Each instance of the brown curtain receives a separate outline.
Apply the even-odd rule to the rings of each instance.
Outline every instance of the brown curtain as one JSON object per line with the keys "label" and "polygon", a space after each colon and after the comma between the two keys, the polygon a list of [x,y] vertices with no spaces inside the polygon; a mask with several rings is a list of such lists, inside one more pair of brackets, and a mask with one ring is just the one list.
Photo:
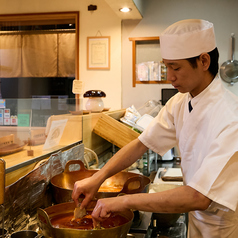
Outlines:
{"label": "brown curtain", "polygon": [[58,77],[68,77],[75,76],[75,33],[61,33],[63,34],[58,34]]}
{"label": "brown curtain", "polygon": [[57,34],[34,34],[30,35],[23,35],[22,42],[22,77],[57,77]]}
{"label": "brown curtain", "polygon": [[3,35],[1,36],[0,37],[0,77],[4,78],[5,77],[20,77],[21,75],[21,36],[19,35]]}
{"label": "brown curtain", "polygon": [[47,34],[35,34],[13,35],[0,35],[0,77],[70,77],[74,77],[75,73],[75,33],[51,33]]}

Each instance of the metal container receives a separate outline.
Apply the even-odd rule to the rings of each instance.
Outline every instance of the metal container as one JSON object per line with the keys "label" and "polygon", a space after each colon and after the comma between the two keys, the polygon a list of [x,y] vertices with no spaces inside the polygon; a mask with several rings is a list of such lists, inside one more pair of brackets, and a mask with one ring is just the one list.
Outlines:
{"label": "metal container", "polygon": [[[55,203],[60,203],[72,201],[72,197],[71,197],[74,185],[75,182],[91,176],[99,170],[87,170],[81,160],[69,160],[66,165],[64,172],[55,176],[51,180],[52,190]],[[145,192],[148,192],[150,181],[148,177],[141,175],[129,172],[119,172],[113,176],[105,180],[105,181],[101,186],[98,193],[94,196],[98,199],[101,198],[114,197],[121,193],[130,194]],[[69,166],[75,164],[80,165],[80,169],[76,171],[70,171]],[[119,191],[113,192],[114,187],[120,187],[123,188]],[[105,191],[102,190],[105,188]]]}
{"label": "metal container", "polygon": [[[126,237],[132,223],[133,217],[133,211],[129,210],[118,213],[123,217],[127,218],[128,222],[116,227],[94,230],[84,230],[65,228],[59,228],[53,227],[51,221],[55,216],[59,216],[63,214],[73,213],[75,206],[75,202],[69,202],[67,203],[63,203],[52,206],[45,209],[44,210],[39,208],[37,212],[38,212],[38,217],[39,225],[45,237],[60,238],[72,238],[76,237],[85,238],[96,238],[94,237],[101,238],[124,238]],[[87,210],[92,209],[95,205],[96,201],[92,201],[87,207]]]}
{"label": "metal container", "polygon": [[15,232],[10,235],[10,238],[36,238],[34,237],[38,236],[38,233],[34,231],[28,230],[22,230],[24,231],[19,231]]}

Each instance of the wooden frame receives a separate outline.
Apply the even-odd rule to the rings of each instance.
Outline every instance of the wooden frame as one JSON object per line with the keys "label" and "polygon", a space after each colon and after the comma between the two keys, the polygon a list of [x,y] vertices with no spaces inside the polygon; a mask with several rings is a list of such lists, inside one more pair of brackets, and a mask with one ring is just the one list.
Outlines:
{"label": "wooden frame", "polygon": [[156,42],[154,43],[159,42],[160,38],[158,37],[132,37],[128,39],[131,41],[132,41],[132,78],[133,76],[132,85],[134,87],[136,87],[136,84],[170,84],[170,82],[168,81],[140,81],[136,80],[136,44],[139,42],[149,42],[151,43]]}
{"label": "wooden frame", "polygon": [[110,69],[110,37],[108,36],[102,36],[98,37],[87,37],[87,69]]}
{"label": "wooden frame", "polygon": [[[79,12],[77,11],[70,11],[68,12],[49,12],[37,13],[15,14],[8,14],[0,15],[0,26],[9,25],[13,26],[16,25],[27,25],[31,24],[31,25],[35,24],[35,25],[43,23],[46,24],[65,24],[74,23],[75,25],[75,31],[76,35],[75,40],[75,78],[79,80]],[[77,93],[75,96],[77,100],[76,101],[76,106],[78,109],[79,105],[79,96]]]}

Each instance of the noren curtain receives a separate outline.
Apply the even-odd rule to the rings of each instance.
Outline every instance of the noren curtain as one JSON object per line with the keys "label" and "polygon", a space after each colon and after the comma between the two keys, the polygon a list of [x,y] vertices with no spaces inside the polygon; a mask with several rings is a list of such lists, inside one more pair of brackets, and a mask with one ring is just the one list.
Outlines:
{"label": "noren curtain", "polygon": [[4,35],[0,35],[0,77],[10,78],[15,77],[73,77],[75,74],[75,33],[52,33],[48,34],[24,34],[18,35],[14,34]]}

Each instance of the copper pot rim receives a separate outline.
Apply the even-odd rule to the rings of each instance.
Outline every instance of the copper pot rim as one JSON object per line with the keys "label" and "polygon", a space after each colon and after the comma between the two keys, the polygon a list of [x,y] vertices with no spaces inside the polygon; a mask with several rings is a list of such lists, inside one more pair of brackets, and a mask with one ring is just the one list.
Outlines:
{"label": "copper pot rim", "polygon": [[[53,226],[50,221],[54,216],[59,215],[64,213],[73,212],[73,210],[76,206],[74,202],[73,201],[69,201],[71,202],[62,203],[51,206],[44,209],[40,208],[37,209],[38,219],[41,223],[42,221],[39,217],[39,215],[42,215],[43,218],[47,220],[46,221],[45,225],[49,226],[51,228],[49,229],[58,230],[70,231],[89,232],[100,232],[104,230],[111,231],[109,230],[114,230],[124,226],[130,223],[132,223],[134,216],[134,212],[133,214],[132,210],[128,210],[116,213],[128,219],[128,222],[125,223],[119,226],[108,228],[97,230],[84,230],[80,229],[64,228],[58,228]],[[63,210],[56,213],[48,214],[47,211],[51,209],[67,206],[68,205],[70,205],[74,208],[71,210],[67,210],[66,212]],[[94,203],[98,200],[96,199],[94,199],[90,202]]]}

